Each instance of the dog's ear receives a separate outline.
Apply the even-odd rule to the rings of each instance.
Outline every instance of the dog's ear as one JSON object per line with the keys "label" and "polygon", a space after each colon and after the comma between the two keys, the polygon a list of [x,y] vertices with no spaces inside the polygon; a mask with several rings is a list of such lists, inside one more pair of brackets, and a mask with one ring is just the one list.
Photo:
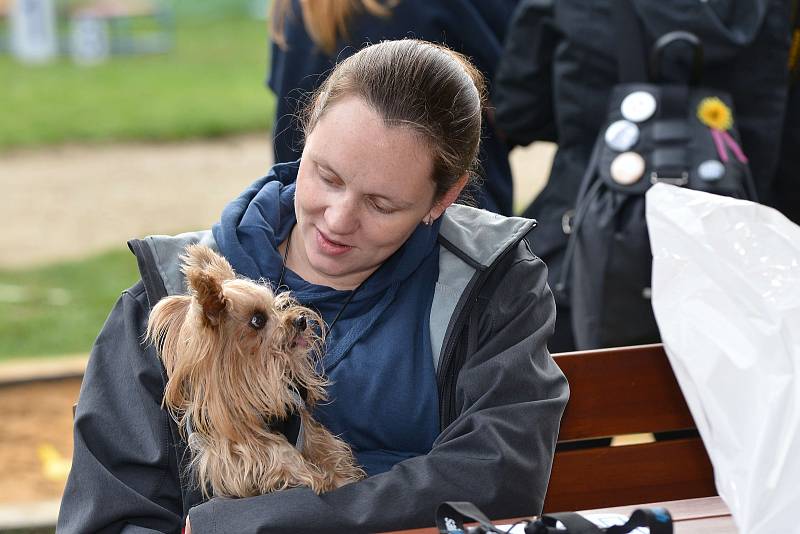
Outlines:
{"label": "dog's ear", "polygon": [[236,277],[231,265],[224,258],[205,246],[201,245],[192,245],[186,248],[186,254],[182,258],[184,264],[182,270],[186,277],[190,289],[203,309],[205,319],[213,326],[218,325],[226,304],[223,292],[223,282]]}

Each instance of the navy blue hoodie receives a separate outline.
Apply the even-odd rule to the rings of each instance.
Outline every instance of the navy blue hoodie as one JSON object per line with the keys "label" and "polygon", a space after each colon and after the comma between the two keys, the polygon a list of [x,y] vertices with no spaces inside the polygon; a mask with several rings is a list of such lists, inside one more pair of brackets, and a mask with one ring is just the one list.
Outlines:
{"label": "navy blue hoodie", "polygon": [[[429,330],[429,314],[438,271],[438,223],[428,227],[420,224],[405,244],[363,283],[347,304],[351,292],[308,283],[290,270],[286,270],[283,282],[300,302],[317,310],[328,324],[342,311],[327,339],[323,361],[325,373],[333,383],[328,389],[329,402],[315,409],[315,415],[320,422],[351,445],[359,463],[371,475],[389,470],[395,463],[411,457],[428,453],[439,431],[438,397]],[[284,262],[276,247],[287,238],[296,221],[293,203],[298,162],[275,166],[268,176],[257,181],[226,207],[213,233],[220,250],[238,274],[253,279],[266,279],[277,285]]]}

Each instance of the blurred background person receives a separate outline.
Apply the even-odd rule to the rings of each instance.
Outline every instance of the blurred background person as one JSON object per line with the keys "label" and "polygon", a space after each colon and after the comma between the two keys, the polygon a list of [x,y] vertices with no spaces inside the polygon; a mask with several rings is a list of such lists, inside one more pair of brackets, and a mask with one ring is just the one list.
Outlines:
{"label": "blurred background person", "polygon": [[[274,130],[274,162],[294,161],[301,156],[303,139],[296,117],[305,96],[316,88],[335,64],[356,52],[365,44],[383,40],[410,37],[441,43],[469,57],[488,79],[492,80],[501,52],[507,24],[518,0],[498,0],[490,2],[479,0],[401,0],[390,1],[369,0],[275,0],[271,9],[271,25],[272,51],[268,84],[277,97]],[[492,120],[489,116],[483,132],[480,159],[484,181],[472,194],[477,206],[506,215],[511,215],[513,184],[506,143],[497,136]],[[492,91],[490,87],[488,94],[491,107]]]}
{"label": "blurred background person", "polygon": [[[612,9],[618,4],[609,0],[523,0],[513,15],[495,82],[496,125],[512,145],[524,145],[539,140],[557,141],[558,147],[547,186],[524,212],[524,216],[538,219],[537,252],[548,265],[551,286],[559,279],[577,192],[587,166],[595,139],[607,116],[607,102],[611,89],[618,81],[616,50],[618,37],[613,30]],[[718,0],[706,3],[696,0],[630,0],[641,24],[646,42],[642,44],[645,54],[658,36],[679,29],[697,34],[703,45],[704,57],[702,85],[730,92],[734,99],[736,119],[761,203],[785,208],[775,185],[787,108],[789,84],[788,53],[790,43],[791,11],[790,0]],[[575,349],[568,307],[559,302],[557,328],[550,347],[553,352]],[[668,50],[662,61],[662,75],[666,82],[684,80],[688,69],[686,52]],[[795,147],[786,146],[782,176],[795,176],[795,182],[787,189],[798,190],[797,169],[787,153]],[[781,187],[788,188],[784,179]]]}

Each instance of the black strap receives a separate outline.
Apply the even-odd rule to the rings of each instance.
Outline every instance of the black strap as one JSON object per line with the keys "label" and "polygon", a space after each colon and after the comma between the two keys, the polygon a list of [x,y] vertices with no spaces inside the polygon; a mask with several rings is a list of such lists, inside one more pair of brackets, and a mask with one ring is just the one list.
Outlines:
{"label": "black strap", "polygon": [[[673,534],[673,523],[670,513],[664,508],[643,508],[634,510],[627,522],[622,525],[611,526],[605,529],[599,527],[580,514],[572,512],[557,513],[544,515],[529,524],[525,529],[526,534],[627,534],[640,527],[648,527],[650,534]],[[555,528],[559,521],[565,526],[566,530]]]}
{"label": "black strap", "polygon": [[693,50],[693,56],[689,84],[694,86],[700,84],[703,67],[703,53],[702,44],[697,36],[689,32],[681,31],[674,31],[663,35],[654,43],[650,55],[646,52],[650,47],[643,30],[643,25],[636,12],[632,0],[618,0],[611,5],[612,13],[612,26],[615,32],[618,79],[620,83],[640,83],[655,82],[661,80],[661,58],[667,47],[675,43],[689,44]]}
{"label": "black strap", "polygon": [[624,525],[609,527],[606,531],[607,534],[626,534],[640,527],[648,527],[650,534],[673,534],[673,524],[671,516],[668,510],[664,508],[643,508],[634,510],[629,519]]}
{"label": "black strap", "polygon": [[301,420],[299,416],[296,412],[293,412],[284,418],[269,418],[266,423],[270,430],[283,434],[289,443],[296,446],[300,431],[301,425]]}
{"label": "black strap", "polygon": [[631,0],[618,0],[609,4],[612,11],[612,25],[617,44],[616,52],[619,83],[644,83],[648,81],[647,61],[645,52],[647,48],[642,29],[641,21],[637,15]]}
{"label": "black strap", "polygon": [[654,81],[662,81],[662,58],[665,51],[668,47],[676,43],[688,44],[692,49],[692,60],[689,77],[689,85],[696,86],[701,82],[703,71],[703,49],[701,41],[695,34],[685,31],[673,31],[665,34],[658,38],[653,45],[650,56],[650,78]]}
{"label": "black strap", "polygon": [[572,219],[571,228],[559,278],[554,288],[555,296],[559,303],[565,304],[569,303],[568,284],[572,261],[577,243],[577,232],[586,214],[588,207],[604,183],[596,177],[596,168],[604,143],[603,135],[599,135],[597,139],[579,189]]}
{"label": "black strap", "polygon": [[[602,534],[603,530],[580,514],[573,512],[556,513],[543,515],[537,520],[528,525],[525,530],[526,534],[553,534],[559,532],[566,534]],[[556,528],[559,521],[563,524],[566,530]]]}
{"label": "black strap", "polygon": [[[526,534],[627,534],[639,527],[648,527],[650,534],[673,534],[673,523],[669,511],[664,508],[643,508],[634,510],[626,523],[603,529],[577,512],[566,512],[547,514],[528,522],[524,530]],[[437,507],[436,522],[440,534],[462,534],[472,532],[507,534],[495,526],[475,505],[469,502],[444,502]],[[465,529],[464,522],[477,522],[479,526],[471,529]],[[559,521],[567,530],[557,528]]]}
{"label": "black strap", "polygon": [[[686,118],[686,112],[689,100],[689,87],[684,85],[665,85],[660,87],[660,97],[658,116],[654,129],[654,137],[658,130],[676,130],[670,135],[668,131],[657,134],[663,137],[654,149],[650,158],[652,173],[652,180],[665,182],[681,186],[687,184],[689,179],[690,159],[688,141],[688,126]],[[677,134],[680,129],[686,129],[685,136]]]}
{"label": "black strap", "polygon": [[473,504],[469,502],[444,502],[438,506],[436,514],[436,524],[439,532],[443,534],[452,533],[462,534],[467,531],[464,527],[464,522],[477,522],[484,532],[492,532],[500,534],[505,534],[503,531],[496,528],[488,518]]}
{"label": "black strap", "polygon": [[790,79],[790,83],[796,83],[800,75],[800,0],[794,0],[792,3],[791,17],[792,25],[791,43],[789,51],[788,66]]}

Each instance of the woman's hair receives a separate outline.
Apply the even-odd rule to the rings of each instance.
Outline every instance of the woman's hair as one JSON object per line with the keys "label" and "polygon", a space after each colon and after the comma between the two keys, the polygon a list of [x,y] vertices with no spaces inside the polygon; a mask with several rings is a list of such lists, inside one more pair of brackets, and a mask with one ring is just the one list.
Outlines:
{"label": "woman's hair", "polygon": [[417,133],[429,148],[433,159],[433,179],[436,188],[435,199],[440,199],[465,173],[474,179],[476,175],[485,87],[482,74],[464,56],[437,44],[412,39],[383,42],[368,46],[338,64],[309,100],[301,117],[302,127],[305,137],[309,135],[329,107],[346,98],[354,96],[361,98],[383,118],[385,124],[390,127],[406,127]]}
{"label": "woman's hair", "polygon": [[[389,17],[392,9],[399,0],[300,0],[303,21],[306,31],[317,46],[328,55],[334,55],[336,51],[336,46],[339,41],[349,40],[348,27],[351,18],[357,13],[364,12],[370,15],[380,17]],[[287,18],[294,15],[292,11],[292,0],[273,0],[270,17],[271,21],[271,36],[274,42],[283,48],[287,48],[285,33],[285,23]]]}

